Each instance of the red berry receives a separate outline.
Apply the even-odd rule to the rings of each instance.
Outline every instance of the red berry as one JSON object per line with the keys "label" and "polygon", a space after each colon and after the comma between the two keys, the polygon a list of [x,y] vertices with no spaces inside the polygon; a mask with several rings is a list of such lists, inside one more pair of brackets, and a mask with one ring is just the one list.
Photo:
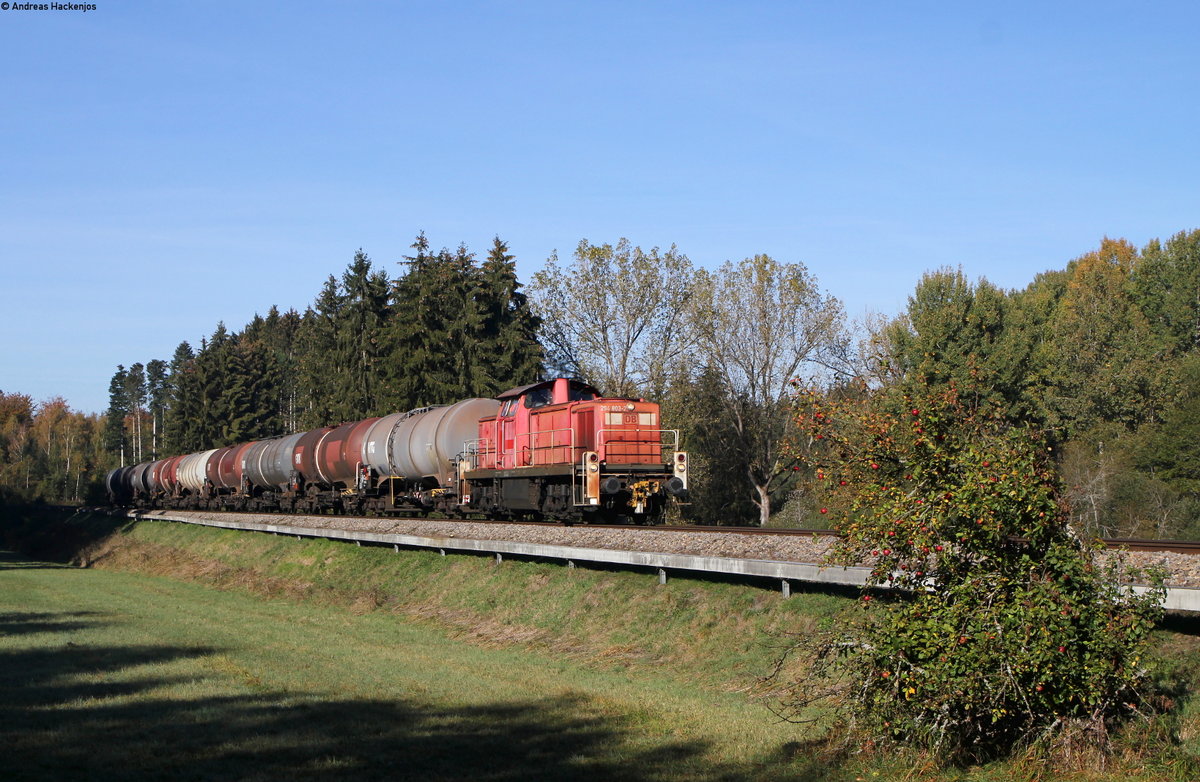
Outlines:
{"label": "red berry", "polygon": [[826,514],[828,509],[823,507],[823,508],[820,509],[820,513],[822,514]]}

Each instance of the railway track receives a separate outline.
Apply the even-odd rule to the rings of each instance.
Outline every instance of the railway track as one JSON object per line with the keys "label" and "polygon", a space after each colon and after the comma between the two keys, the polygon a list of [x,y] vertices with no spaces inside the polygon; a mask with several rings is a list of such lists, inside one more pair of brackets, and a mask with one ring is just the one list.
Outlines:
{"label": "railway track", "polygon": [[[561,529],[572,528],[583,530],[609,530],[627,532],[646,531],[676,533],[735,534],[741,535],[787,537],[840,537],[840,533],[831,529],[772,528],[727,526],[669,525],[645,526],[612,524],[564,525],[558,522],[501,520],[484,520],[470,519],[468,523],[557,528]],[[1106,548],[1151,553],[1175,553],[1200,556],[1200,541],[1143,539],[1131,538],[1101,538]],[[364,517],[383,519],[400,523],[416,523],[426,521],[461,521],[453,519],[430,519],[426,517],[389,517]],[[250,512],[223,511],[212,513],[231,517],[261,515]],[[323,518],[329,521],[340,519],[355,521],[364,518],[356,516],[332,516]]]}

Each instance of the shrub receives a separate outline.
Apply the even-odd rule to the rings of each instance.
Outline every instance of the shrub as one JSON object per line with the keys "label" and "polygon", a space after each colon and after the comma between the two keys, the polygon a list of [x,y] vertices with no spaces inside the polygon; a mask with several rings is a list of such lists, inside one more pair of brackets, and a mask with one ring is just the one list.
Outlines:
{"label": "shrub", "polygon": [[[947,762],[994,758],[1021,746],[1070,753],[1106,749],[1110,725],[1137,711],[1144,674],[1140,662],[1164,598],[1163,574],[1126,572],[1119,558],[1107,558],[1071,530],[1049,451],[1038,433],[1005,421],[996,411],[963,398],[952,385],[910,396],[858,393],[837,398],[799,390],[796,419],[809,441],[799,448],[817,477],[823,511],[845,536],[836,560],[872,563],[871,577],[853,619],[809,645],[817,679],[793,684],[782,708],[792,718],[816,698],[834,702],[862,742],[911,745]],[[1127,588],[1131,578],[1148,578],[1151,588],[1139,596]]]}

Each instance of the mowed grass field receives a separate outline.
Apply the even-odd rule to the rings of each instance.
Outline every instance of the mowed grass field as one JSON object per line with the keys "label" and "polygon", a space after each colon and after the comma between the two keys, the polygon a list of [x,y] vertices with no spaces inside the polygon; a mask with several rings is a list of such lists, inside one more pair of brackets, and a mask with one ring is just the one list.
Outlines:
{"label": "mowed grass field", "polygon": [[0,776],[7,779],[678,779],[821,778],[825,772],[794,752],[797,727],[775,723],[765,709],[738,694],[684,686],[678,680],[577,663],[528,649],[467,643],[429,624],[382,612],[282,600],[129,572],[74,568],[27,561],[5,552],[0,557]]}
{"label": "mowed grass field", "polygon": [[[1193,622],[1159,634],[1179,703],[1169,724],[1160,720],[1125,744],[1134,754],[1114,758],[1110,769],[1056,774],[1027,761],[966,769],[940,769],[927,760],[832,750],[814,727],[781,723],[769,712],[754,685],[770,669],[787,632],[803,634],[836,622],[854,596],[803,590],[787,600],[768,587],[678,578],[661,587],[651,572],[569,569],[560,565],[376,548],[156,522],[130,524],[79,554],[84,568],[28,560],[7,552],[0,554],[0,780],[49,779],[820,780],[1192,779],[1191,745],[1200,745],[1200,708],[1192,694],[1200,669],[1200,642]],[[55,542],[70,538],[72,526],[114,528],[114,523],[83,517],[48,532]],[[802,659],[787,674],[803,677]]]}

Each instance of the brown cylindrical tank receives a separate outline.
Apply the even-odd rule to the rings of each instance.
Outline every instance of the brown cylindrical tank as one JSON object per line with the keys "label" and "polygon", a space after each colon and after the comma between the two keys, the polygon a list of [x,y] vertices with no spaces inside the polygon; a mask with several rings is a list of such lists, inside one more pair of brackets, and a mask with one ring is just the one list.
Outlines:
{"label": "brown cylindrical tank", "polygon": [[160,473],[160,488],[165,492],[169,494],[175,494],[178,486],[178,466],[185,456],[175,456],[166,460],[163,468]]}
{"label": "brown cylindrical tank", "polygon": [[363,443],[366,435],[372,425],[380,419],[372,418],[344,424],[334,429],[320,441],[316,461],[322,482],[329,484],[341,484],[348,487],[354,485],[358,466],[363,463]]}
{"label": "brown cylindrical tank", "polygon": [[236,446],[229,446],[218,449],[214,455],[210,458],[206,464],[206,477],[214,487],[220,487],[221,483],[219,473],[219,467],[221,460],[227,456],[232,451],[236,449]]}
{"label": "brown cylindrical tank", "polygon": [[305,482],[329,484],[321,472],[318,457],[322,443],[337,427],[325,427],[303,433],[295,446],[293,457],[293,466],[300,474]]}
{"label": "brown cylindrical tank", "polygon": [[151,490],[155,492],[160,491],[165,491],[163,476],[163,472],[171,459],[161,459],[152,464],[150,475]]}
{"label": "brown cylindrical tank", "polygon": [[218,453],[216,460],[216,469],[218,480],[213,483],[219,488],[234,490],[240,488],[243,472],[243,455],[256,443],[252,442],[233,446]]}

